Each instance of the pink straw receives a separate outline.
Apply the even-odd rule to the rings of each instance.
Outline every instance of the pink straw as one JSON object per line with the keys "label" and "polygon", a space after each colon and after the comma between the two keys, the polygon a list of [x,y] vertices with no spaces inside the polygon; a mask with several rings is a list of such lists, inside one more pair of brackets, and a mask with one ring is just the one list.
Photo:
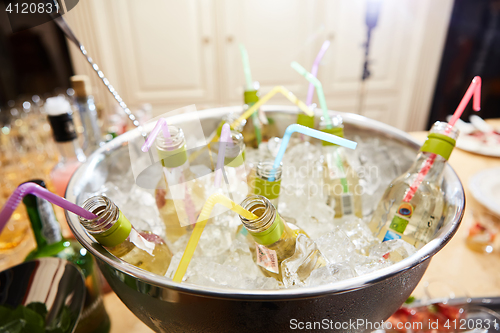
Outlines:
{"label": "pink straw", "polygon": [[160,118],[157,122],[154,128],[151,132],[146,141],[143,145],[141,149],[144,152],[148,152],[160,131],[160,129],[161,129],[163,133],[163,137],[168,140],[171,136],[169,131],[167,122],[165,118]]}
{"label": "pink straw", "polygon": [[[461,116],[465,108],[473,95],[473,111],[479,111],[480,109],[481,78],[479,76],[475,76],[455,112],[450,120],[449,124],[450,126],[445,129],[445,133],[449,134],[452,128]],[[414,196],[420,185],[431,168],[437,156],[437,155],[432,153],[429,157],[424,163],[415,180],[404,197],[403,201],[410,202]]]}
{"label": "pink straw", "polygon": [[97,218],[98,216],[67,200],[58,196],[37,184],[28,182],[19,185],[9,198],[0,212],[0,234],[9,220],[12,214],[22,200],[26,195],[31,194],[48,201],[58,206],[75,214],[90,220]]}
{"label": "pink straw", "polygon": [[232,144],[230,126],[228,123],[225,123],[222,128],[219,143],[218,157],[216,169],[215,180],[214,184],[216,189],[220,188],[220,183],[222,175],[222,169],[224,166],[224,160],[225,156],[226,146]]}
{"label": "pink straw", "polygon": [[[330,41],[326,40],[323,44],[319,52],[316,57],[311,70],[311,74],[315,77],[317,77],[317,75],[319,64],[330,45]],[[311,105],[315,87],[313,83],[310,83],[309,85],[306,103],[307,106]]]}

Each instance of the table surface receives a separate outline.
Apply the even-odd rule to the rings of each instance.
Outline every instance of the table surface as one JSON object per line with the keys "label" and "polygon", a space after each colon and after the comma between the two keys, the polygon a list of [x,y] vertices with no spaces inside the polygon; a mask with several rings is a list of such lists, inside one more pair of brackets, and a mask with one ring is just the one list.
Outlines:
{"label": "table surface", "polygon": [[[482,254],[473,252],[466,247],[465,240],[469,228],[472,222],[472,210],[481,209],[481,205],[473,198],[468,189],[469,180],[476,173],[486,168],[500,167],[500,158],[487,157],[466,152],[456,148],[451,156],[449,162],[460,178],[464,186],[466,194],[466,208],[464,218],[456,234],[448,244],[438,253],[434,256],[422,280],[415,291],[414,295],[422,295],[425,281],[444,281],[464,290],[470,297],[489,296],[500,296],[500,257],[497,253],[489,254]],[[149,328],[135,317],[118,298],[114,293],[109,293],[103,298],[112,322],[111,333],[132,332],[138,333],[153,332]],[[426,132],[409,133],[422,142],[426,139]],[[500,127],[500,120],[487,121],[496,127]]]}

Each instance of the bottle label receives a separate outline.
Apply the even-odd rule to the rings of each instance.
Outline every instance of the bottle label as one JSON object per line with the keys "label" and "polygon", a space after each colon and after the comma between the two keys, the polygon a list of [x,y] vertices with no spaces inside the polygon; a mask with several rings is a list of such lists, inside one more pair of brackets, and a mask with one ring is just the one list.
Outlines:
{"label": "bottle label", "polygon": [[341,195],[341,200],[342,206],[341,204],[342,210],[342,215],[352,215],[353,213],[353,195],[350,193],[345,193]]}
{"label": "bottle label", "polygon": [[277,257],[276,251],[270,249],[260,244],[256,243],[257,262],[257,266],[258,265],[271,272],[278,274],[279,272],[278,258]]}
{"label": "bottle label", "polygon": [[389,226],[389,229],[384,237],[383,241],[394,239],[401,239],[409,223],[411,218],[414,211],[414,206],[407,202],[402,202],[398,208],[395,215],[392,220]]}
{"label": "bottle label", "polygon": [[42,228],[41,233],[49,245],[57,242],[61,241],[62,238],[60,226],[57,220],[51,203],[46,200],[37,197],[37,207],[42,224]]}

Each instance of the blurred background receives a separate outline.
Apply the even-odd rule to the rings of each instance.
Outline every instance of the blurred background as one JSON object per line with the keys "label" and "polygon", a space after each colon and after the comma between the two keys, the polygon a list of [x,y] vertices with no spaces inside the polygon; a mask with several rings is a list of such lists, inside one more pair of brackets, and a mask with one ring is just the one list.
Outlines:
{"label": "blurred background", "polygon": [[[88,0],[81,2],[64,16],[80,40],[132,109],[138,109],[149,102],[155,115],[189,104],[196,104],[198,109],[240,104],[244,80],[238,45],[242,42],[248,50],[254,78],[261,83],[261,95],[277,85],[283,85],[305,100],[307,82],[290,68],[290,61],[297,61],[308,69],[324,39],[332,43],[321,64],[318,76],[323,84],[329,109],[359,113],[408,131],[428,129],[435,120],[441,120],[455,109],[474,74],[483,77],[483,109],[480,114],[484,118],[500,116],[500,92],[498,54],[500,50],[500,25],[498,21],[500,0],[317,0],[304,2],[299,0],[243,0],[239,1],[219,0],[150,0],[147,5],[137,1],[106,1]],[[106,115],[120,112],[77,49],[68,43],[52,21],[12,34],[8,20],[0,19],[0,107],[3,113],[8,112],[9,100],[28,99],[33,95],[54,96],[70,87],[69,77],[74,74],[89,74],[96,101]],[[277,104],[287,103],[284,98],[277,97],[270,102]],[[6,15],[4,9],[0,7],[0,15]],[[371,37],[367,48],[368,30]]]}

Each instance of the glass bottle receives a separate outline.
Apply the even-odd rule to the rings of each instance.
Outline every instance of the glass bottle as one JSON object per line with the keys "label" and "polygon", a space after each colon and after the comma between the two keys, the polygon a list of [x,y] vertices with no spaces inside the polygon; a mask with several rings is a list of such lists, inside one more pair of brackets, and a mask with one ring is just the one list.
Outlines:
{"label": "glass bottle", "polygon": [[166,140],[162,135],[158,135],[156,141],[156,146],[162,165],[164,178],[159,181],[155,191],[156,203],[163,221],[166,227],[166,237],[169,242],[173,243],[190,230],[203,206],[205,201],[205,186],[201,181],[196,179],[196,175],[191,171],[189,161],[187,157],[185,136],[182,129],[175,126],[168,126],[171,137]]}
{"label": "glass bottle", "polygon": [[172,254],[169,248],[163,240],[158,236],[150,232],[145,231],[141,232],[137,231],[114,203],[108,198],[104,196],[95,196],[86,200],[82,206],[85,209],[97,215],[99,217],[91,221],[79,216],[79,221],[86,230],[102,245],[112,254],[121,259],[137,267],[156,274],[161,275],[165,274],[172,258]]}
{"label": "glass bottle", "polygon": [[[276,209],[266,197],[253,195],[246,198],[241,204],[241,206],[259,217],[254,220],[249,220],[241,216],[240,219],[244,227],[253,238],[256,247],[255,260],[260,267],[262,271],[266,276],[273,277],[280,281],[284,280],[282,262],[288,259],[294,255],[296,247],[297,238],[301,235],[309,238],[303,230],[293,224],[285,222],[280,216]],[[307,271],[301,272],[304,279],[315,269],[325,264],[325,262],[317,249],[314,252],[305,254],[303,261],[302,268],[307,268]]]}
{"label": "glass bottle", "polygon": [[58,195],[64,196],[67,185],[72,175],[78,167],[85,159],[83,152],[78,145],[76,132],[71,112],[71,107],[68,101],[62,96],[48,98],[44,106],[45,111],[48,115],[48,119],[52,128],[53,136],[60,154],[60,158],[59,162],[50,173],[50,177],[53,184]]}
{"label": "glass bottle", "polygon": [[[443,171],[447,161],[454,147],[459,131],[445,122],[436,122],[433,126],[415,161],[409,170],[391,182],[380,201],[369,225],[374,235],[383,241],[394,239],[402,239],[418,249],[430,241],[438,229],[442,220],[444,207],[443,196],[441,189]],[[428,171],[426,175],[422,178],[421,170]]]}
{"label": "glass bottle", "polygon": [[240,202],[245,198],[248,193],[247,174],[245,162],[245,156],[246,144],[245,146],[243,135],[236,131],[231,131],[231,135],[232,145],[226,145],[224,159],[224,170],[227,177],[229,187],[229,191],[233,197],[232,200],[236,202]]}
{"label": "glass bottle", "polygon": [[[105,309],[101,294],[100,278],[97,271],[94,260],[90,253],[76,241],[72,240],[68,240],[62,237],[60,226],[56,218],[52,205],[48,201],[29,194],[23,198],[23,202],[26,208],[35,238],[37,246],[25,259],[27,261],[44,257],[56,257],[67,260],[75,264],[81,268],[85,278],[86,292],[84,307],[75,332],[79,333],[88,332],[97,333],[110,331],[110,319]],[[41,186],[45,188],[45,183],[41,180],[31,180]]]}
{"label": "glass bottle", "polygon": [[[327,204],[331,206],[335,212],[335,218],[339,218],[349,215],[354,215],[362,219],[362,213],[361,194],[358,188],[359,180],[357,173],[349,164],[344,147],[339,146],[322,140],[322,147],[324,158],[324,173],[323,177],[324,181],[324,192],[327,198]],[[344,137],[342,120],[340,116],[333,116],[331,119],[332,127],[328,129],[323,116],[320,123],[320,130],[340,137]]]}
{"label": "glass bottle", "polygon": [[79,112],[84,131],[84,150],[87,155],[92,153],[103,144],[103,141],[100,129],[98,123],[98,118],[96,106],[92,94],[89,77],[85,75],[75,75],[70,78],[72,87],[74,92],[75,103]]}
{"label": "glass bottle", "polygon": [[[256,195],[261,195],[267,198],[276,209],[278,208],[280,189],[281,191],[282,167],[282,163],[274,170],[273,166],[274,162],[270,160],[265,160],[267,161],[262,161],[257,164],[255,178],[253,186],[253,193]],[[268,180],[272,177],[275,179],[272,181]]]}

